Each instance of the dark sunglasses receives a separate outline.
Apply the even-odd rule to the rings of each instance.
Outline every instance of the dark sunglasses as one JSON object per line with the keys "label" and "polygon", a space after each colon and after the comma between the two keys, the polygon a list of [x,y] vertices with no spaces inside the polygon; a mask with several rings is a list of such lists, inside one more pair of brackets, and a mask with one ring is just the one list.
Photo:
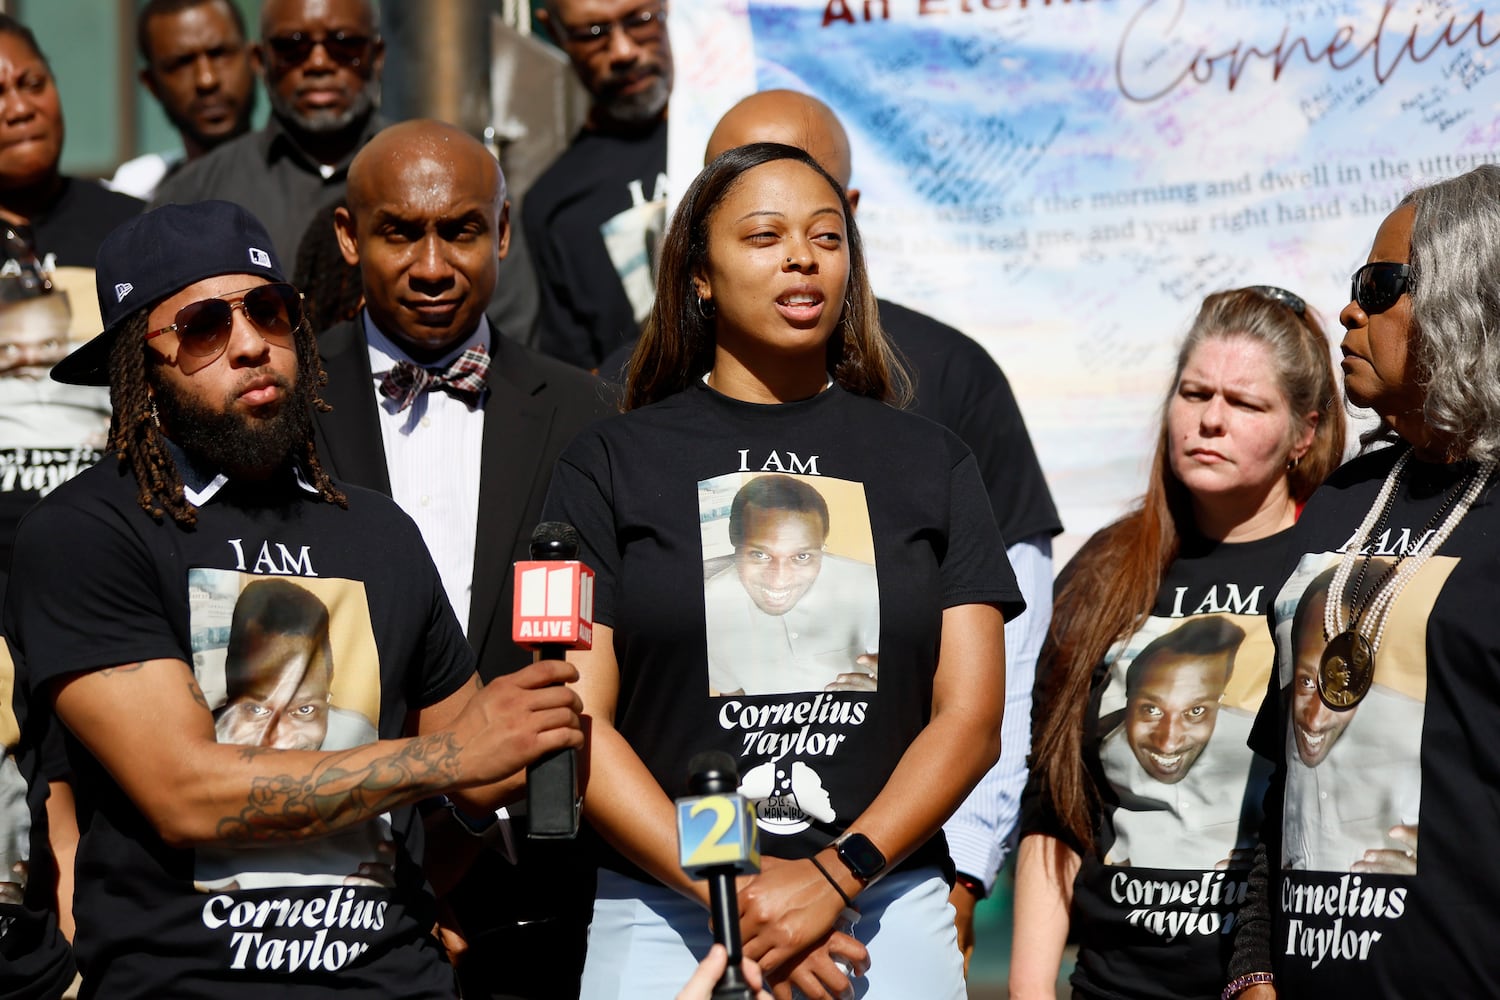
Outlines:
{"label": "dark sunglasses", "polygon": [[658,4],[633,11],[613,21],[596,22],[574,27],[560,22],[566,41],[579,46],[596,46],[608,41],[617,27],[622,30],[633,40],[639,43],[650,41],[659,36],[664,27],[666,12]]}
{"label": "dark sunglasses", "polygon": [[284,348],[292,348],[294,331],[301,324],[303,313],[300,295],[294,287],[285,283],[269,283],[221,297],[205,299],[190,303],[178,310],[173,324],[146,334],[144,339],[149,340],[166,333],[176,333],[182,352],[197,358],[215,358],[225,350],[230,338],[235,310],[240,308],[265,342]]}
{"label": "dark sunglasses", "polygon": [[1350,298],[1368,315],[1378,314],[1389,309],[1412,288],[1411,268],[1409,264],[1389,262],[1373,262],[1365,265],[1357,270],[1352,277]]}
{"label": "dark sunglasses", "polygon": [[359,67],[368,54],[372,40],[370,36],[339,31],[318,36],[300,32],[273,36],[265,40],[278,62],[290,66],[297,66],[307,62],[316,46],[321,44],[332,61],[351,68]]}

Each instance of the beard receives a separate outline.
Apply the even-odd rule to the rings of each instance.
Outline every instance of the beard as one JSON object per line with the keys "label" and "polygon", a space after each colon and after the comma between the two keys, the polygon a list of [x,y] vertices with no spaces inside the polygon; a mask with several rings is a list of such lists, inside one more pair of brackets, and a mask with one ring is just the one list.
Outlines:
{"label": "beard", "polygon": [[363,123],[375,106],[379,88],[378,82],[373,78],[366,81],[355,94],[348,107],[341,111],[330,109],[320,109],[305,113],[298,110],[294,102],[280,93],[275,87],[268,87],[267,92],[273,110],[281,118],[307,133],[321,135],[341,132],[358,123]]}
{"label": "beard", "polygon": [[281,405],[275,414],[264,419],[238,413],[233,408],[234,396],[227,398],[220,409],[196,400],[175,395],[153,378],[154,397],[163,425],[170,430],[169,437],[196,462],[218,470],[236,469],[257,470],[274,469],[284,463],[312,438],[311,412],[312,390],[307,380],[299,379],[290,385],[277,380],[285,394]]}
{"label": "beard", "polygon": [[652,84],[638,93],[623,95],[612,92],[630,83],[629,73],[610,77],[602,82],[600,90],[606,95],[598,101],[595,111],[598,118],[608,123],[629,128],[649,124],[659,119],[668,105],[672,88],[672,68],[669,62],[657,65],[658,74]]}

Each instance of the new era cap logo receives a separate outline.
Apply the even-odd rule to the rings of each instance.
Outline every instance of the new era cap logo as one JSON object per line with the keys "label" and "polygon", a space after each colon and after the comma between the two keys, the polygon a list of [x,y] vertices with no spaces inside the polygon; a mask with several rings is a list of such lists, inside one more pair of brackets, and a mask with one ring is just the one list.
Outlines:
{"label": "new era cap logo", "polygon": [[258,266],[267,268],[271,267],[271,260],[269,255],[263,250],[253,247],[248,248],[249,257],[252,263]]}
{"label": "new era cap logo", "polygon": [[123,302],[124,298],[133,290],[133,284],[123,282],[115,284],[114,289],[117,296],[117,302]]}

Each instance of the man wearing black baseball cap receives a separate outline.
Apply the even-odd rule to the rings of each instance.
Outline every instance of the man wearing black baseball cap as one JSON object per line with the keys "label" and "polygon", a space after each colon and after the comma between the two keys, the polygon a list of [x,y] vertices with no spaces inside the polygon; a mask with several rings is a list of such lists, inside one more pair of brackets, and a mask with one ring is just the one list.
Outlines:
{"label": "man wearing black baseball cap", "polygon": [[[414,524],[385,496],[332,482],[319,465],[308,428],[322,369],[295,290],[286,285],[266,230],[244,209],[223,201],[167,206],[127,222],[103,241],[96,272],[104,332],[53,369],[59,381],[109,385],[114,409],[107,459],[45,498],[20,525],[3,627],[43,704],[50,703],[69,731],[79,796],[93,811],[78,853],[77,949],[87,991],[108,997],[317,995],[453,997],[453,975],[430,933],[435,907],[420,872],[423,837],[412,805],[441,796],[449,807],[476,817],[520,790],[526,763],[559,747],[583,745],[576,697],[556,682],[577,678],[565,662],[541,662],[479,688],[470,651]],[[225,663],[230,618],[245,587],[270,575],[294,580],[329,608],[331,653],[340,670],[323,704],[305,708],[364,714],[379,740],[304,751],[218,743],[213,720],[226,704]],[[286,709],[272,690],[263,710]]]}

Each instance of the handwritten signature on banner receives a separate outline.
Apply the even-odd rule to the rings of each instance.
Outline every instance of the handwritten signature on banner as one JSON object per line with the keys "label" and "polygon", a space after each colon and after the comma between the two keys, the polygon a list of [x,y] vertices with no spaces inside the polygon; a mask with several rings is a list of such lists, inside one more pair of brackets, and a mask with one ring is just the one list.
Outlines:
{"label": "handwritten signature on banner", "polygon": [[[1384,84],[1405,62],[1422,63],[1439,52],[1468,44],[1484,50],[1500,42],[1500,12],[1473,11],[1450,0],[1428,0],[1403,7],[1401,0],[1385,0],[1373,19],[1367,6],[1351,2],[1289,3],[1284,0],[1236,0],[1230,7],[1270,9],[1282,13],[1280,35],[1219,41],[1194,40],[1195,26],[1189,15],[1189,0],[1147,0],[1127,24],[1116,51],[1115,76],[1119,93],[1132,102],[1151,103],[1188,83],[1209,84],[1221,80],[1231,92],[1251,67],[1268,63],[1274,81],[1295,61],[1345,72],[1367,64],[1376,84]],[[918,17],[1069,8],[1118,2],[1106,0],[907,0],[905,13]],[[892,0],[828,0],[821,27],[853,26],[892,19]],[[1467,89],[1492,70],[1469,57],[1459,79]],[[1292,25],[1313,15],[1325,24],[1305,31]]]}
{"label": "handwritten signature on banner", "polygon": [[1469,14],[1446,4],[1424,4],[1402,20],[1410,20],[1404,30],[1392,21],[1400,6],[1398,0],[1385,0],[1373,24],[1342,23],[1313,38],[1284,24],[1273,45],[1238,39],[1226,45],[1191,43],[1178,34],[1188,0],[1149,0],[1129,21],[1118,47],[1115,79],[1125,98],[1144,103],[1157,100],[1189,80],[1206,85],[1222,74],[1229,91],[1234,89],[1252,61],[1269,61],[1275,80],[1295,58],[1314,64],[1325,61],[1331,70],[1348,71],[1368,60],[1376,82],[1384,84],[1406,60],[1420,64],[1441,50],[1469,43],[1485,49],[1500,41],[1500,17],[1492,16],[1488,31],[1483,10]]}

